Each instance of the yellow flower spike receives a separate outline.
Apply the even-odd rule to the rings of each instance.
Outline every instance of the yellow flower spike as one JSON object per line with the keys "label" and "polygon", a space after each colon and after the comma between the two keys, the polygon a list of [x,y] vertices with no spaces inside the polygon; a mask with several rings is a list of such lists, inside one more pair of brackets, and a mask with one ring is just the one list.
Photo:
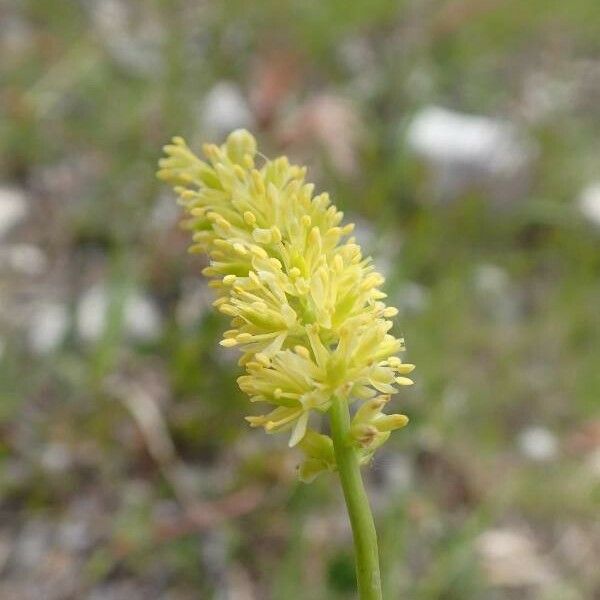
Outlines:
{"label": "yellow flower spike", "polygon": [[345,403],[363,401],[351,424],[363,449],[362,460],[388,437],[390,431],[406,424],[405,416],[381,414],[381,394],[395,394],[399,387],[413,383],[407,376],[415,366],[403,364],[395,354],[403,349],[403,342],[389,333],[397,309],[384,305],[383,276],[375,271],[369,258],[364,258],[354,238],[348,238],[355,226],[342,223],[343,213],[333,206],[327,193],[314,196],[314,186],[304,180],[306,169],[291,165],[286,157],[256,162],[257,145],[253,136],[243,129],[232,132],[223,145],[206,144],[203,148],[207,161],[199,159],[179,136],[165,146],[165,157],[159,161],[158,177],[172,184],[189,219],[185,223],[194,240],[191,251],[207,253],[211,262],[203,271],[218,296],[213,305],[232,320],[220,343],[225,348],[236,347],[243,353],[240,362],[247,374],[238,379],[240,387],[255,402],[271,405],[272,410],[265,415],[246,418],[252,427],[263,427],[268,432],[291,431],[290,445],[313,448],[316,440],[330,448],[327,458],[307,452],[308,465],[300,475],[305,481],[320,471],[336,467],[330,437],[316,433],[309,425],[311,414],[327,412],[336,398]]}
{"label": "yellow flower spike", "polygon": [[[231,328],[224,333],[221,346],[239,348],[242,353],[238,363],[247,372],[238,378],[239,388],[249,396],[251,402],[271,406],[265,415],[245,417],[251,427],[261,427],[268,433],[291,431],[289,446],[298,446],[306,457],[299,469],[299,479],[309,483],[321,472],[338,470],[355,538],[358,589],[361,600],[382,600],[375,528],[360,474],[360,465],[368,463],[376,450],[389,438],[391,431],[406,426],[408,417],[397,414],[386,415],[381,411],[399,387],[413,384],[408,376],[415,365],[405,364],[395,355],[404,349],[404,341],[389,333],[398,311],[382,302],[386,295],[380,288],[384,281],[352,237],[353,224],[342,224],[343,215],[325,193],[314,196],[314,185],[305,182],[306,169],[291,165],[286,157],[256,162],[257,146],[254,137],[244,129],[231,132],[224,145],[205,144],[204,150],[208,163],[195,156],[180,136],[165,146],[156,176],[172,184],[188,217],[182,225],[192,233],[191,253],[205,252],[211,262],[203,272],[217,296],[214,307],[231,318]],[[327,413],[331,436],[320,434],[309,426],[314,414]],[[361,403],[351,419],[349,405],[357,400]]]}

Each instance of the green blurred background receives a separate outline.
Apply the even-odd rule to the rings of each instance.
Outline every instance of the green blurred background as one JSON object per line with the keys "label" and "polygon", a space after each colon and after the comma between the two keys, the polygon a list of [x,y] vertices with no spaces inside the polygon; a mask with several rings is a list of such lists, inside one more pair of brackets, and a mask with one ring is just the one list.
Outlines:
{"label": "green blurred background", "polygon": [[410,415],[411,425],[394,436],[365,471],[380,533],[386,599],[589,600],[600,598],[600,160],[600,6],[596,0],[308,1],[225,2],[102,0],[1,1],[0,9],[0,596],[3,600],[124,599],[315,600],[355,598],[350,534],[335,478],[324,476],[308,487],[295,481],[299,457],[287,449],[285,438],[247,429],[248,402],[236,388],[237,355],[216,345],[227,324],[210,310],[211,295],[200,275],[204,258],[188,255],[173,194],[153,177],[163,142],[179,133],[193,145],[220,140],[236,126],[251,129],[268,157],[283,153],[310,167],[309,175],[357,225],[357,237],[385,275],[390,302],[400,309],[397,329],[407,340],[406,359],[417,364],[416,386],[395,397],[394,408]]}

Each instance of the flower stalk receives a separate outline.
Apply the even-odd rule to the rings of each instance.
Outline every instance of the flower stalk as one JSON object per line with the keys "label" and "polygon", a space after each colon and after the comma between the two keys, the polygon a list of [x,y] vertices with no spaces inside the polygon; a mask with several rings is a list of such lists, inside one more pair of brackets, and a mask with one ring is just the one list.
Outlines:
{"label": "flower stalk", "polygon": [[353,534],[355,553],[356,573],[360,600],[382,600],[382,594],[377,537],[376,531],[367,495],[364,486],[360,470],[360,456],[352,443],[350,429],[350,416],[347,403],[334,397],[329,413],[331,430],[337,466]]}

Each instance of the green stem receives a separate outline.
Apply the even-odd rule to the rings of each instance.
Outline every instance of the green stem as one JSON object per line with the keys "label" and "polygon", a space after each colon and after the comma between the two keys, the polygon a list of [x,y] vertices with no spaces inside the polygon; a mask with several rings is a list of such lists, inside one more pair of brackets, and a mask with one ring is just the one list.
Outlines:
{"label": "green stem", "polygon": [[380,575],[377,536],[372,515],[360,472],[359,458],[356,448],[350,443],[350,416],[347,401],[334,397],[329,413],[331,430],[338,470],[353,533],[355,552],[357,580],[360,600],[382,600],[382,595]]}

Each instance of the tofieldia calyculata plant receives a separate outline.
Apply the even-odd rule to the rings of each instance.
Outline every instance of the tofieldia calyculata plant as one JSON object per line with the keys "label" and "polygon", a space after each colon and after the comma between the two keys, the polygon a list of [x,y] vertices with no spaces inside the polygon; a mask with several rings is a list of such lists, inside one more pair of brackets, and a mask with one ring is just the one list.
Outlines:
{"label": "tofieldia calyculata plant", "polygon": [[[256,164],[257,152],[255,137],[243,129],[231,133],[223,146],[204,145],[207,163],[193,154],[181,137],[165,147],[166,158],[160,159],[158,177],[173,185],[187,214],[185,225],[193,234],[192,251],[207,254],[211,263],[203,272],[216,292],[215,306],[232,321],[220,344],[226,347],[237,347],[242,353],[239,363],[247,373],[238,378],[239,387],[250,396],[250,402],[269,407],[263,415],[245,417],[252,427],[263,427],[266,432],[289,431],[289,446],[300,446],[305,458],[299,469],[299,477],[307,483],[323,471],[338,471],[350,517],[355,543],[358,585],[361,599],[380,599],[381,593],[376,534],[359,467],[370,460],[375,450],[387,440],[391,431],[407,425],[407,416],[382,412],[397,387],[413,384],[407,376],[414,368],[396,356],[403,348],[403,341],[390,333],[397,310],[384,304],[383,279],[351,236],[353,224],[342,225],[343,214],[331,203],[327,193],[313,195],[314,185],[305,182],[306,168],[291,165],[285,156],[269,161],[260,156],[261,167]],[[320,432],[320,415],[328,416],[330,436]],[[351,416],[350,405],[359,404]]]}

